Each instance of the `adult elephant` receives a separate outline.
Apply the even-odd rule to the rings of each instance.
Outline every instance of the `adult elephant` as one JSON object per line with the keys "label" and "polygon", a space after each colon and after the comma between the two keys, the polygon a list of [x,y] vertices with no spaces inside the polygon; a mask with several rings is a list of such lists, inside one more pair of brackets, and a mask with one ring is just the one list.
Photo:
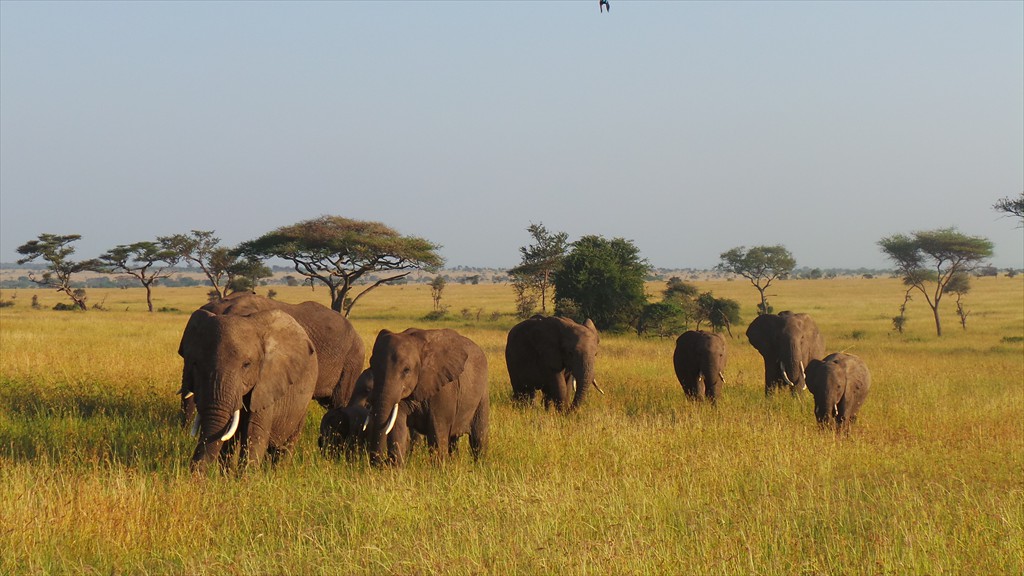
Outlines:
{"label": "adult elephant", "polygon": [[724,384],[724,374],[727,358],[727,347],[725,338],[719,334],[698,330],[689,330],[678,337],[673,357],[673,361],[676,375],[687,397],[699,401],[705,397],[711,402],[715,403]]}
{"label": "adult elephant", "polygon": [[854,355],[843,353],[833,353],[820,360],[811,360],[807,367],[807,386],[815,400],[815,415],[819,423],[824,425],[834,423],[838,430],[848,429],[849,425],[853,423],[869,391],[871,380],[870,373],[864,362]]}
{"label": "adult elephant", "polygon": [[583,325],[567,318],[536,315],[512,327],[508,334],[505,352],[506,363],[512,388],[512,400],[521,404],[531,404],[537,391],[541,390],[546,405],[554,404],[559,411],[568,411],[578,408],[584,400],[591,385],[600,390],[596,382],[595,358],[598,352],[600,337],[595,325],[589,318]]}
{"label": "adult elephant", "polygon": [[825,343],[816,324],[808,314],[783,311],[776,315],[772,314],[761,315],[752,321],[747,330],[746,334],[751,344],[763,357],[765,368],[765,394],[769,395],[774,389],[788,386],[794,396],[806,387],[805,374],[806,367],[810,360],[823,358],[825,351]]}
{"label": "adult elephant", "polygon": [[259,464],[268,453],[275,461],[288,451],[299,436],[317,380],[317,353],[305,330],[289,315],[279,310],[269,310],[246,315],[217,315],[205,310],[197,310],[190,317],[179,346],[179,353],[184,360],[183,384],[192,390],[197,413],[192,429],[200,436],[190,464],[193,471],[202,472],[212,461],[221,460],[224,443],[237,441],[240,446],[240,464]]}
{"label": "adult elephant", "polygon": [[476,343],[450,329],[428,330],[410,328],[400,333],[383,330],[377,336],[369,362],[374,384],[369,397],[370,414],[367,431],[371,462],[378,464],[388,461],[402,465],[410,447],[410,431],[422,434],[433,452],[442,460],[453,448],[459,437],[468,433],[473,456],[477,459],[486,450],[489,424],[488,373],[485,353]]}
{"label": "adult elephant", "polygon": [[[349,321],[341,315],[318,303],[309,301],[295,305],[274,300],[251,293],[235,293],[225,298],[208,303],[199,309],[218,315],[245,315],[267,310],[280,310],[294,318],[305,331],[317,351],[318,365],[318,377],[313,397],[320,405],[329,408],[348,405],[355,383],[363,368],[365,357],[365,348],[362,340]],[[186,426],[194,411],[194,403],[191,397],[191,391],[183,383],[181,390],[182,426]]]}

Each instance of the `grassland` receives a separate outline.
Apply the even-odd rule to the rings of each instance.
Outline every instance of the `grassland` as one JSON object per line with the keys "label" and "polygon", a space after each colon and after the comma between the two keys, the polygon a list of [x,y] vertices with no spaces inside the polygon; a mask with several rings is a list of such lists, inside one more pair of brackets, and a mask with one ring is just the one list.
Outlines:
{"label": "grassland", "polygon": [[[204,301],[203,289],[156,289],[155,305],[181,311],[147,314],[141,290],[90,291],[91,302],[102,301],[108,311],[58,312],[29,308],[33,293],[47,309],[60,298],[52,292],[17,291],[14,307],[0,309],[0,551],[0,573],[564,574],[1022,574],[1024,564],[1024,280],[982,277],[973,283],[967,332],[957,326],[951,302],[944,305],[945,335],[937,339],[928,307],[913,301],[906,334],[893,334],[890,321],[903,297],[898,281],[889,279],[787,280],[774,289],[774,307],[809,312],[818,320],[830,351],[846,350],[864,357],[874,376],[872,392],[848,439],[817,429],[809,396],[764,398],[760,358],[737,329],[731,344],[727,387],[717,409],[685,401],[670,364],[674,341],[605,334],[598,362],[604,396],[594,395],[580,413],[569,416],[511,407],[502,349],[514,306],[507,286],[449,286],[443,295],[453,319],[432,323],[421,320],[432,304],[427,286],[384,287],[360,301],[352,320],[368,345],[380,328],[452,326],[480,343],[489,357],[492,410],[491,449],[484,461],[475,464],[466,450],[442,466],[432,464],[420,447],[406,469],[374,469],[364,462],[329,461],[319,456],[314,439],[322,410],[313,406],[295,457],[281,466],[247,475],[194,480],[187,471],[193,442],[177,425],[178,341],[189,312]],[[751,320],[756,292],[743,282],[715,281],[698,287],[748,304],[743,317]],[[326,300],[324,291],[277,289],[283,301]]]}

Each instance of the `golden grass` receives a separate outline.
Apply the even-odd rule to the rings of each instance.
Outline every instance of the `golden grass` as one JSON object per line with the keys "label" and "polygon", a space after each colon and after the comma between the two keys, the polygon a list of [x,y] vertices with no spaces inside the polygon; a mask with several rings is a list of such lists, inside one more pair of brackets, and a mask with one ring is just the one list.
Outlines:
{"label": "golden grass", "polygon": [[[204,289],[156,289],[155,305],[181,311],[147,314],[142,290],[90,291],[91,302],[103,301],[108,311],[58,312],[28,308],[33,293],[47,309],[61,298],[52,292],[18,291],[15,307],[0,309],[0,545],[0,573],[525,573],[708,573],[713,574],[1022,573],[1024,565],[1024,285],[1022,279],[978,278],[967,300],[971,313],[966,333],[956,323],[951,300],[944,305],[945,336],[936,339],[928,307],[913,301],[906,335],[892,333],[890,321],[903,296],[897,279],[785,281],[772,288],[774,308],[809,312],[817,319],[830,351],[844,349],[864,357],[874,377],[872,392],[849,438],[820,431],[813,420],[810,396],[763,398],[762,363],[737,327],[731,340],[727,386],[717,409],[685,401],[671,368],[673,340],[603,334],[598,376],[607,396],[593,395],[584,410],[571,416],[511,407],[502,351],[514,304],[509,286],[449,284],[443,295],[452,317],[434,324],[420,320],[432,307],[428,286],[382,287],[359,302],[351,319],[369,346],[380,328],[451,326],[477,341],[489,355],[492,407],[491,452],[475,465],[465,450],[442,467],[431,464],[420,446],[405,470],[374,470],[365,462],[325,461],[314,446],[321,409],[312,407],[304,435],[291,462],[242,477],[190,478],[187,463],[193,444],[175,420],[181,364],[175,350],[188,313],[204,301]],[[751,320],[756,293],[746,282],[697,282],[700,288],[744,303],[744,321]],[[284,301],[327,300],[323,290],[276,288]]]}

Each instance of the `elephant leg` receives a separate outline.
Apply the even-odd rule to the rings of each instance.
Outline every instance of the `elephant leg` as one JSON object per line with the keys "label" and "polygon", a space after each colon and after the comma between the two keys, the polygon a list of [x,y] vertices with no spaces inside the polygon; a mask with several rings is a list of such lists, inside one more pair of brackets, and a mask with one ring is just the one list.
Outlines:
{"label": "elephant leg", "polygon": [[522,406],[527,406],[533,403],[536,393],[536,389],[532,388],[528,389],[513,389],[512,396],[512,402],[517,405]]}
{"label": "elephant leg", "polygon": [[766,358],[765,361],[765,395],[769,396],[773,390],[778,384],[783,379],[777,361],[771,361]]}
{"label": "elephant leg", "polygon": [[471,423],[469,438],[470,446],[475,460],[479,460],[480,457],[486,453],[488,442],[489,420],[489,402],[487,397],[485,396],[478,408]]}
{"label": "elephant leg", "polygon": [[568,411],[570,398],[574,395],[570,392],[571,385],[568,383],[566,375],[560,371],[551,374],[547,377],[543,391],[545,398],[545,404],[547,408],[553,405],[559,411]]}

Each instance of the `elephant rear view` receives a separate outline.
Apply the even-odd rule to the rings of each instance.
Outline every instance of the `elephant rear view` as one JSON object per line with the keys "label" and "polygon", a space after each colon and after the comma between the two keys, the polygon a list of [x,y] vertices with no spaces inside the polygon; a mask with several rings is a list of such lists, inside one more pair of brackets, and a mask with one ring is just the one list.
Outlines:
{"label": "elephant rear view", "polygon": [[281,311],[273,310],[246,315],[216,315],[204,310],[196,310],[189,319],[179,347],[179,353],[184,361],[183,384],[193,391],[197,414],[193,429],[200,436],[190,464],[194,472],[202,472],[212,462],[219,460],[223,463],[222,449],[227,442],[241,444],[240,464],[259,464],[268,452],[275,461],[289,451],[299,436],[316,383],[318,373],[316,351],[303,329],[293,318]]}
{"label": "elephant rear view", "polygon": [[460,436],[468,434],[474,457],[479,458],[487,447],[489,420],[488,372],[486,357],[482,349],[471,340],[450,329],[428,330],[411,328],[399,333],[383,330],[377,336],[370,359],[373,385],[369,403],[370,413],[367,431],[371,462],[378,465],[387,461],[402,464],[409,450],[412,431],[422,434],[438,459],[445,458]]}
{"label": "elephant rear view", "polygon": [[677,340],[673,358],[675,373],[686,395],[692,399],[701,399],[705,397],[714,404],[720,393],[721,388],[724,383],[724,373],[727,357],[726,339],[719,334],[702,331],[691,330],[682,334]]}
{"label": "elephant rear view", "polygon": [[806,367],[811,360],[823,358],[825,351],[825,343],[814,320],[807,314],[784,311],[777,315],[771,314],[760,315],[752,321],[747,330],[746,334],[751,344],[763,356],[765,368],[765,394],[769,395],[776,388],[789,387],[794,396],[806,387],[805,375]]}
{"label": "elephant rear view", "polygon": [[595,367],[600,339],[596,326],[588,319],[583,325],[567,318],[536,315],[512,327],[508,334],[505,353],[514,402],[520,404],[531,404],[537,391],[541,391],[546,405],[553,404],[560,411],[574,410],[582,404],[591,386],[597,388]]}
{"label": "elephant rear view", "polygon": [[812,360],[807,367],[807,385],[815,400],[815,415],[819,423],[826,424],[835,423],[837,430],[847,429],[854,421],[867,396],[871,382],[870,372],[864,362],[854,355],[843,353],[833,353],[821,360]]}

